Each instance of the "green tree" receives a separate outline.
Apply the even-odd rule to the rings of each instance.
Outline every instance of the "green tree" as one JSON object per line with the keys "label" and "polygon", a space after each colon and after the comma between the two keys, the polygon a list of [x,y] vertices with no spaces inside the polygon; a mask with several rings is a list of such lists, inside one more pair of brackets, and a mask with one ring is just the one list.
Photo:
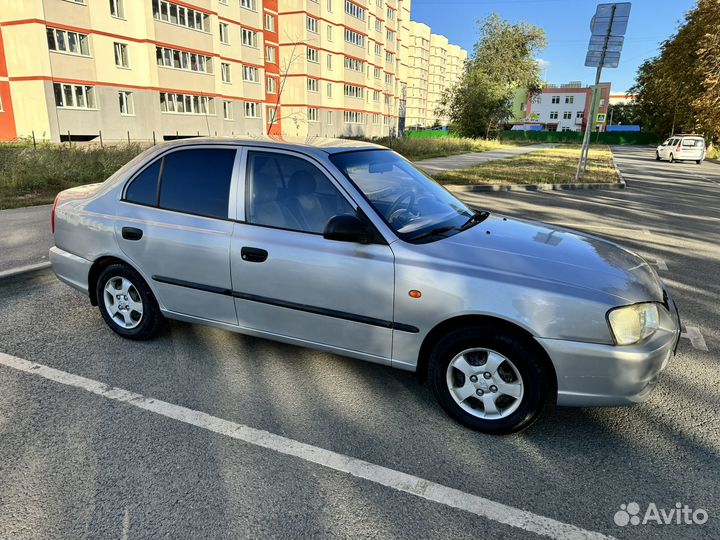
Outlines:
{"label": "green tree", "polygon": [[720,87],[717,80],[720,75],[720,0],[699,0],[697,6],[686,14],[685,20],[676,33],[662,44],[658,56],[646,61],[640,66],[631,92],[638,94],[636,101],[644,128],[663,136],[671,133],[699,131],[711,139],[717,139],[720,134]]}
{"label": "green tree", "polygon": [[631,103],[620,103],[609,105],[608,112],[608,119],[611,119],[613,125],[642,125],[642,117],[641,117],[638,105]]}
{"label": "green tree", "polygon": [[497,130],[500,123],[511,116],[512,92],[518,88],[527,88],[531,94],[538,92],[541,84],[540,69],[533,56],[547,44],[545,33],[542,29],[524,22],[514,24],[502,19],[495,13],[480,22],[480,36],[466,65],[462,78],[456,86],[447,90],[444,94],[437,112],[438,116],[449,116],[455,130],[462,136],[475,137],[489,137],[492,131]]}

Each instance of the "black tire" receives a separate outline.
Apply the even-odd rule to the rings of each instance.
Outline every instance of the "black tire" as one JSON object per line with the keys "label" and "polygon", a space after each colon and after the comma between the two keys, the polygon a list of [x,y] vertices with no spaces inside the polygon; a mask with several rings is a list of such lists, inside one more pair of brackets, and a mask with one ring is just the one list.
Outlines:
{"label": "black tire", "polygon": [[671,152],[669,159],[669,163],[674,163],[675,161],[674,155]]}
{"label": "black tire", "polygon": [[656,151],[656,161],[660,161],[661,159],[659,154],[660,153]]}
{"label": "black tire", "polygon": [[696,162],[699,166],[700,164],[701,166],[702,160],[696,160]]}
{"label": "black tire", "polygon": [[[110,328],[119,335],[125,338],[135,340],[146,340],[155,336],[161,328],[165,320],[160,310],[157,302],[150,288],[138,272],[129,266],[121,263],[116,263],[110,265],[101,272],[96,283],[96,297],[101,315]],[[136,326],[129,328],[124,327],[109,313],[106,301],[105,288],[109,281],[118,278],[122,278],[127,280],[134,286],[129,295],[136,295],[141,302],[142,308],[141,316],[137,318],[137,311],[131,314],[137,319]]]}
{"label": "black tire", "polygon": [[[469,428],[489,434],[506,434],[520,431],[532,425],[548,408],[552,408],[556,400],[553,370],[547,366],[547,360],[527,338],[507,329],[484,325],[460,328],[452,331],[438,341],[431,353],[429,364],[429,379],[438,402],[451,417]],[[474,415],[462,408],[452,396],[448,381],[448,368],[451,362],[459,353],[474,348],[485,348],[497,352],[513,363],[522,379],[523,394],[516,409],[505,417],[494,419],[484,419]],[[479,399],[472,395],[468,400],[476,399],[480,403]]]}

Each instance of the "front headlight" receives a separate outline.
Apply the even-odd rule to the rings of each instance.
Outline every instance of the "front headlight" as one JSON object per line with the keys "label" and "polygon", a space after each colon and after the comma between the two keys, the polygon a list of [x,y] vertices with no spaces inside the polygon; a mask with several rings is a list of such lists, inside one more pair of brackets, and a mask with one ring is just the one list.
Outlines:
{"label": "front headlight", "polygon": [[607,317],[614,338],[617,345],[630,345],[638,342],[650,336],[658,329],[659,323],[659,316],[657,304],[653,303],[642,303],[613,309],[608,312]]}

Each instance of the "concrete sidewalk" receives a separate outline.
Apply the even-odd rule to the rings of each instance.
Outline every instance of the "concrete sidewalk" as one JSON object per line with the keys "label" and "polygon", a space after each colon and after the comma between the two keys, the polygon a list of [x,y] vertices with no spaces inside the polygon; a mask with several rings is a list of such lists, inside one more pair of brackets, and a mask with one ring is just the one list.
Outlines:
{"label": "concrete sidewalk", "polygon": [[29,207],[0,211],[0,273],[10,270],[27,267],[48,261],[48,250],[53,244],[50,221],[51,217],[52,205],[44,205],[40,206]]}
{"label": "concrete sidewalk", "polygon": [[475,166],[489,161],[509,158],[535,151],[550,148],[557,146],[556,144],[547,143],[524,146],[520,146],[503,150],[499,150],[455,155],[451,156],[428,159],[414,162],[414,164],[429,174],[435,174],[451,170],[461,169]]}

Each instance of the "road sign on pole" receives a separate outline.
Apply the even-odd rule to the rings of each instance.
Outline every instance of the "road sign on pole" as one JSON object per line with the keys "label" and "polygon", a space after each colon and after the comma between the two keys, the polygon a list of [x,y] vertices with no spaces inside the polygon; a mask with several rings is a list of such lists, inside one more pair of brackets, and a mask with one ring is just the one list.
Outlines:
{"label": "road sign on pole", "polygon": [[616,68],[619,64],[620,56],[628,23],[631,5],[630,2],[599,4],[591,21],[590,27],[592,33],[584,66],[591,67],[596,67],[596,78],[591,99],[591,109],[586,124],[585,132],[576,174],[576,180],[580,179],[587,165],[590,137],[590,133],[595,119],[598,123],[605,123],[605,115],[601,113],[596,116],[596,108],[598,87],[603,67]]}

